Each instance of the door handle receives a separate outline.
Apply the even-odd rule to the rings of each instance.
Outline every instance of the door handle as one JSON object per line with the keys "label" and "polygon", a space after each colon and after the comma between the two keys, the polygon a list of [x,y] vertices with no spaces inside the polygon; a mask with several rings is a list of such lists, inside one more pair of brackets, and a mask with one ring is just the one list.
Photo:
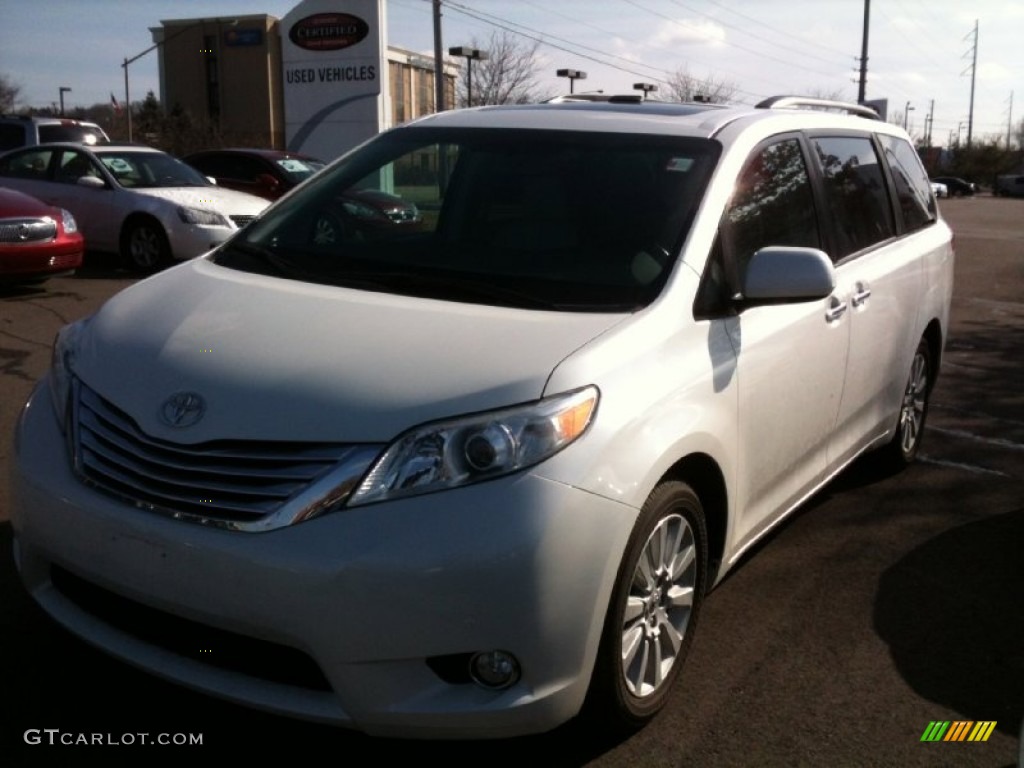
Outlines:
{"label": "door handle", "polygon": [[848,308],[848,304],[834,296],[830,296],[829,305],[826,311],[826,320],[829,322],[834,322],[839,320],[844,315]]}
{"label": "door handle", "polygon": [[851,303],[854,308],[858,308],[865,304],[868,299],[871,295],[871,291],[867,285],[862,282],[858,282],[855,287],[855,290],[851,298]]}

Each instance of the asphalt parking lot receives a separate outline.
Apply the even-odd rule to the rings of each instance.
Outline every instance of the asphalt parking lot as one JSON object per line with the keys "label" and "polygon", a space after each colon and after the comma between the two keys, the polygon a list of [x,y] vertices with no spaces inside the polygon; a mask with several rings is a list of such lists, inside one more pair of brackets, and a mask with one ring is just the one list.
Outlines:
{"label": "asphalt parking lot", "polygon": [[[135,281],[108,260],[95,259],[75,277],[55,279],[41,289],[0,291],[0,691],[0,760],[4,765],[161,764],[221,758],[264,765],[270,753],[349,764],[370,749],[376,760],[474,765],[489,762],[551,766],[1012,766],[1016,762],[1024,702],[1024,278],[1024,200],[984,197],[942,200],[942,209],[956,232],[957,274],[951,333],[919,463],[897,476],[882,476],[867,459],[856,463],[757,548],[708,599],[684,674],[667,711],[641,733],[615,743],[575,723],[544,736],[494,743],[422,743],[379,740],[251,711],[194,694],[114,661],[65,633],[37,609],[18,584],[10,554],[7,490],[12,430],[18,409],[48,365],[50,342],[59,326],[91,312],[108,296]],[[922,735],[933,721],[987,721],[997,723],[986,742],[922,742]],[[202,734],[202,744],[149,745],[138,735]]]}

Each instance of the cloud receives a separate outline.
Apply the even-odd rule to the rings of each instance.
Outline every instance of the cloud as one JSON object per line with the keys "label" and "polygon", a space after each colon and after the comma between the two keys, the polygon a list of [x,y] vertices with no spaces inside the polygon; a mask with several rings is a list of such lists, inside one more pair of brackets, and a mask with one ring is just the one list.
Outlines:
{"label": "cloud", "polygon": [[724,27],[710,20],[702,20],[698,21],[686,19],[663,22],[659,27],[652,38],[650,44],[655,47],[667,47],[682,44],[710,44],[715,45],[724,43],[726,35]]}

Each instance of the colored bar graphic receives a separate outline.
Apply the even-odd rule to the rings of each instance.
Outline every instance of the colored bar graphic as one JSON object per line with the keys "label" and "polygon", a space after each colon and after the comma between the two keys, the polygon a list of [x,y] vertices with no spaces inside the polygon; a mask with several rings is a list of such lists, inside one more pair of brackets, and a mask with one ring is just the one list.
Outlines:
{"label": "colored bar graphic", "polygon": [[971,741],[976,742],[987,742],[997,724],[997,721],[931,721],[922,734],[920,741],[925,742],[936,742],[940,741],[953,742]]}
{"label": "colored bar graphic", "polygon": [[979,721],[968,738],[969,741],[987,741],[997,725],[997,721]]}
{"label": "colored bar graphic", "polygon": [[949,721],[931,721],[921,737],[921,742],[927,742],[940,741],[946,732],[950,724]]}
{"label": "colored bar graphic", "polygon": [[963,741],[974,721],[953,721],[944,741]]}

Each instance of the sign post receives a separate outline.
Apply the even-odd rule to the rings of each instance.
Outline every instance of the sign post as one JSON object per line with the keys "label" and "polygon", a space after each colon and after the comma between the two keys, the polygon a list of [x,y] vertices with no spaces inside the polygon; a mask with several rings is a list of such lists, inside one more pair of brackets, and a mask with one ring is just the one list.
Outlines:
{"label": "sign post", "polygon": [[385,0],[304,0],[282,19],[282,76],[287,149],[330,161],[390,126]]}

